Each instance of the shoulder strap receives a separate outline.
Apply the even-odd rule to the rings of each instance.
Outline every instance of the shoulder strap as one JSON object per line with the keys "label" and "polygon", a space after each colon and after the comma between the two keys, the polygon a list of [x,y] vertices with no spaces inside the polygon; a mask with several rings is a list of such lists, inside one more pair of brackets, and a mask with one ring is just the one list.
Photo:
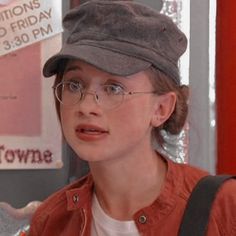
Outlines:
{"label": "shoulder strap", "polygon": [[196,185],[193,190],[189,198],[182,220],[179,231],[179,236],[204,236],[206,232],[210,213],[211,207],[213,203],[214,198],[220,187],[225,181],[231,178],[236,178],[236,176],[226,175],[219,175],[213,176],[209,175],[200,179],[200,180]]}

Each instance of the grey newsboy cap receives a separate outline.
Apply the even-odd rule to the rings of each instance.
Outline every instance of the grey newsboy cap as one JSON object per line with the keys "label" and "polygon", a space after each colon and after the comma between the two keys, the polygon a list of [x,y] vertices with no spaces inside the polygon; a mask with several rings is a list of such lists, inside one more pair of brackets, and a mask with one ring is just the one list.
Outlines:
{"label": "grey newsboy cap", "polygon": [[146,69],[152,65],[157,68],[170,77],[179,84],[180,83],[178,65],[178,61],[181,55],[185,52],[187,45],[187,40],[185,36],[172,21],[170,18],[142,4],[129,0],[90,0],[71,10],[63,19],[63,26],[68,32],[68,36],[60,52],[48,59],[43,68],[43,73],[45,77],[49,77],[57,73],[62,59],[80,59],[102,70],[115,75],[126,76],[139,72]]}

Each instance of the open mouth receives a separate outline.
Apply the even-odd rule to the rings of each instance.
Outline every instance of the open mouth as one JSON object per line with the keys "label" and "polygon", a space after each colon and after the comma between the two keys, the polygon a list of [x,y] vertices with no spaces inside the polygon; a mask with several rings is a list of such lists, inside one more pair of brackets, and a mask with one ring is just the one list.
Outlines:
{"label": "open mouth", "polygon": [[94,141],[105,138],[109,132],[106,130],[100,127],[92,125],[78,125],[76,128],[76,134],[79,139],[85,141]]}
{"label": "open mouth", "polygon": [[104,130],[90,129],[82,128],[77,131],[79,132],[89,134],[93,134],[91,135],[97,134],[101,134],[106,133],[108,132]]}

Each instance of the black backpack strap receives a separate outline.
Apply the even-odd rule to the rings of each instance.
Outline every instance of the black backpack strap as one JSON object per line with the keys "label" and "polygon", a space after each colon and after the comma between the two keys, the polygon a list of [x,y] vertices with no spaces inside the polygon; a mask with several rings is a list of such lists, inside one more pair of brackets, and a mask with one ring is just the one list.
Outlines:
{"label": "black backpack strap", "polygon": [[179,236],[204,236],[206,232],[210,213],[211,208],[215,197],[221,185],[227,180],[231,178],[236,178],[236,176],[226,175],[218,175],[214,176],[208,175],[201,178],[194,188],[189,198],[182,220],[179,231]]}

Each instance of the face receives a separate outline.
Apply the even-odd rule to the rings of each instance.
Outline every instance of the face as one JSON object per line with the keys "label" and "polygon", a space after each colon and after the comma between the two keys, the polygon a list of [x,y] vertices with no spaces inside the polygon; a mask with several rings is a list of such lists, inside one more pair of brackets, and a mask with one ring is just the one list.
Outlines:
{"label": "face", "polygon": [[98,93],[98,103],[95,98],[94,91],[103,91],[106,87],[106,93],[108,87],[114,94],[121,91],[128,92],[152,92],[153,88],[149,79],[146,73],[142,72],[126,77],[115,76],[100,70],[86,63],[77,60],[75,61],[70,61],[67,66],[63,77],[63,81],[69,82],[73,81],[73,86],[78,85],[81,90],[85,92],[84,98],[72,105],[60,105],[60,111],[62,127],[64,135],[67,141],[79,157],[90,162],[97,161],[107,161],[113,159],[129,156],[135,153],[144,153],[151,148],[151,131],[153,127],[159,125],[164,121],[160,118],[163,116],[161,107],[162,105],[160,96],[152,93],[142,94],[125,95],[122,103],[112,108],[104,107],[105,101],[99,105],[99,92]]}

